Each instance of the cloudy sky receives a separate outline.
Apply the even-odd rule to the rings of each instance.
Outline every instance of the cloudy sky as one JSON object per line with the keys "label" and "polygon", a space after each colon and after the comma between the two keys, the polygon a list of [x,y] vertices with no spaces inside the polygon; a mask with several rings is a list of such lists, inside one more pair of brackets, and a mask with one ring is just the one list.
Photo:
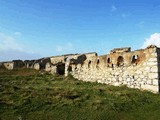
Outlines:
{"label": "cloudy sky", "polygon": [[0,0],[0,61],[3,61],[15,59],[32,59],[41,57],[58,55],[71,53],[75,53],[96,52],[101,55],[106,54],[112,49],[118,47],[126,47],[130,46],[133,50],[138,49],[144,48],[151,44],[155,44],[160,47],[160,0]]}

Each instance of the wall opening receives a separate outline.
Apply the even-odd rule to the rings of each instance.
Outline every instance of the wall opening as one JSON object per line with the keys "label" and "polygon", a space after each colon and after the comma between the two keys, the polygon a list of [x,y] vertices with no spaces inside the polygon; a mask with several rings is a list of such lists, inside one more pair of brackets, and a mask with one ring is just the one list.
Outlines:
{"label": "wall opening", "polygon": [[78,69],[76,65],[75,70],[77,70]]}
{"label": "wall opening", "polygon": [[112,63],[112,70],[114,70],[114,65]]}
{"label": "wall opening", "polygon": [[122,66],[124,63],[124,58],[121,56],[119,56],[117,60],[117,66]]}
{"label": "wall opening", "polygon": [[97,63],[98,66],[100,62],[100,61],[98,58]]}
{"label": "wall opening", "polygon": [[109,57],[107,60],[107,63],[110,63],[111,62]]}
{"label": "wall opening", "polygon": [[70,65],[68,68],[68,72],[72,72],[72,67]]}
{"label": "wall opening", "polygon": [[139,61],[139,56],[137,55],[133,55],[131,63],[134,64],[135,63],[136,65]]}
{"label": "wall opening", "polygon": [[59,63],[57,66],[57,74],[62,75],[64,75],[65,71],[65,64],[63,63]]}
{"label": "wall opening", "polygon": [[91,65],[91,61],[89,61],[88,63],[88,67],[89,69]]}
{"label": "wall opening", "polygon": [[96,67],[98,70],[99,66],[100,60],[98,58]]}

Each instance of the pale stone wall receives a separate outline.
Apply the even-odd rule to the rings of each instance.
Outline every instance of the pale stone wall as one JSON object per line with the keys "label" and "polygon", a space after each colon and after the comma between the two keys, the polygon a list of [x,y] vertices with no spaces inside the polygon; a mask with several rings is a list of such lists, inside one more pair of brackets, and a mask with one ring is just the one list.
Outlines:
{"label": "pale stone wall", "polygon": [[4,62],[3,64],[5,68],[9,70],[13,70],[14,66],[14,62]]}
{"label": "pale stone wall", "polygon": [[40,70],[40,64],[39,63],[35,63],[33,67],[35,70]]}
{"label": "pale stone wall", "polygon": [[72,70],[71,74],[76,78],[80,80],[93,82],[97,82],[107,84],[118,86],[121,85],[126,85],[131,88],[137,88],[147,90],[154,92],[159,92],[159,69],[160,64],[158,61],[159,52],[157,52],[158,48],[154,46],[153,46],[148,47],[148,48],[131,52],[128,51],[124,52],[111,52],[110,54],[102,56],[95,56],[89,57],[84,61],[83,65],[77,64],[79,65],[76,65],[72,64]]}
{"label": "pale stone wall", "polygon": [[51,59],[51,63],[54,64],[58,63],[59,62],[64,62],[64,56],[57,56],[49,58]]}
{"label": "pale stone wall", "polygon": [[70,54],[66,55],[43,58],[36,60],[28,60],[24,61],[18,60],[10,62],[3,62],[0,66],[4,66],[6,68],[10,70],[21,67],[32,68],[38,70],[44,70],[53,74],[64,74],[66,77],[69,73],[71,74],[76,78],[80,80],[93,82],[97,82],[105,84],[116,85],[114,86],[126,85],[131,88],[135,88],[152,91],[153,92],[159,92],[160,86],[160,49],[155,46],[152,45],[144,49],[133,51],[130,50],[132,49],[128,47],[124,48],[118,48],[111,50],[109,54],[101,56],[97,56],[97,53],[93,52],[94,53],[78,54]]}

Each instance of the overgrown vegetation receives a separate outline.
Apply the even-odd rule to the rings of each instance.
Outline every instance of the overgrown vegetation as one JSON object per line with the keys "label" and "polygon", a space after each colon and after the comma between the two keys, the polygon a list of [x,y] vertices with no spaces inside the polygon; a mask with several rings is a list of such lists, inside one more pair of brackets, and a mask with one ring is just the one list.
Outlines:
{"label": "overgrown vegetation", "polygon": [[102,84],[85,82],[81,81],[75,79],[71,76],[66,77],[62,76],[54,76],[44,72],[39,72],[34,70],[26,69],[19,70],[15,70],[11,71],[4,70],[0,70],[0,119],[3,120],[108,120],[156,120],[160,119],[159,113],[160,111],[160,95],[151,93],[146,91],[142,91],[135,89],[130,89],[124,86],[120,87],[116,87]]}

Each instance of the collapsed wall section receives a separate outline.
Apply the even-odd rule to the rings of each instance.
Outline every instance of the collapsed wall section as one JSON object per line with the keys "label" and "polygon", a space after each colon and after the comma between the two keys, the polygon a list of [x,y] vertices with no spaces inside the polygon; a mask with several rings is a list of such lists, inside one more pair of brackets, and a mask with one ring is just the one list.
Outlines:
{"label": "collapsed wall section", "polygon": [[[87,57],[83,64],[76,64],[78,65],[73,64],[71,65],[72,69],[72,70],[71,74],[76,78],[80,80],[94,82],[98,81],[96,82],[107,84],[118,86],[122,85],[126,85],[131,88],[137,88],[147,90],[154,92],[159,92],[159,69],[158,69],[160,65],[157,60],[158,53],[157,52],[157,47],[153,46],[148,47],[148,48],[131,52],[125,49],[125,52],[111,52],[110,54],[102,56],[97,56]],[[158,50],[160,53],[159,49]]]}

